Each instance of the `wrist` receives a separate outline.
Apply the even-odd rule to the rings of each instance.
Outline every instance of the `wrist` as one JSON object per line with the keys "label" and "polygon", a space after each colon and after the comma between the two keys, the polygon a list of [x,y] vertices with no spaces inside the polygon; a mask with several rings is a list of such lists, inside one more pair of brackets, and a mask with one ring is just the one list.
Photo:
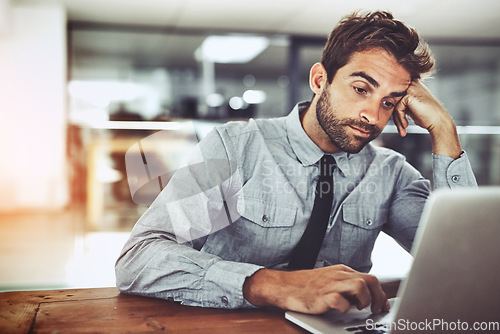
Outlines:
{"label": "wrist", "polygon": [[243,285],[243,295],[246,300],[255,306],[265,306],[266,302],[264,296],[265,295],[263,283],[264,271],[265,273],[266,269],[260,269],[252,275],[246,278]]}
{"label": "wrist", "polygon": [[243,297],[254,306],[275,306],[282,307],[282,302],[280,299],[279,287],[284,285],[284,277],[282,277],[286,272],[268,269],[260,269],[251,276],[246,278],[243,287]]}
{"label": "wrist", "polygon": [[429,132],[432,138],[433,154],[439,155],[448,156],[454,159],[459,158],[462,153],[462,149],[460,144],[458,135],[456,127],[450,116],[447,121],[442,123],[440,126],[435,126],[429,129]]}

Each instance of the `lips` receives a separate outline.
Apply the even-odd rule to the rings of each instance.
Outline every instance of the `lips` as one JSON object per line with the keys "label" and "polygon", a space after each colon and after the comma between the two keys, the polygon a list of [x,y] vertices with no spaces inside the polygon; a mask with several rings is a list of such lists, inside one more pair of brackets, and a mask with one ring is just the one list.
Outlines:
{"label": "lips", "polygon": [[354,133],[358,136],[363,137],[369,137],[371,135],[371,131],[368,131],[352,125],[349,125],[352,130],[353,128]]}

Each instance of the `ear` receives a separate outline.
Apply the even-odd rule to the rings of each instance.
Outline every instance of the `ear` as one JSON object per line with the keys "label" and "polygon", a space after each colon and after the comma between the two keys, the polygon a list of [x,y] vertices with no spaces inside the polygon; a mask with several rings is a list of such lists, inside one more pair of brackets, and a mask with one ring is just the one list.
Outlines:
{"label": "ear", "polygon": [[315,95],[320,95],[324,87],[327,83],[327,75],[326,70],[322,64],[318,62],[319,63],[316,63],[311,67],[310,74],[309,82],[311,90],[313,91]]}

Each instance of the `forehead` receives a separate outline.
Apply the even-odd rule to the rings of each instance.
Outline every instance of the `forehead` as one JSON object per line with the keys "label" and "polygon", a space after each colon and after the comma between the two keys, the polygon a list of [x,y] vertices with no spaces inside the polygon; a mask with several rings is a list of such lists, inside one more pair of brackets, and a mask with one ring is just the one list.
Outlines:
{"label": "forehead", "polygon": [[351,75],[355,73],[365,73],[377,81],[381,88],[388,85],[393,86],[403,86],[407,87],[411,82],[411,74],[403,66],[399,64],[393,55],[382,49],[373,49],[354,53],[350,58],[348,63],[337,71],[344,79],[348,80],[352,78],[359,78]]}

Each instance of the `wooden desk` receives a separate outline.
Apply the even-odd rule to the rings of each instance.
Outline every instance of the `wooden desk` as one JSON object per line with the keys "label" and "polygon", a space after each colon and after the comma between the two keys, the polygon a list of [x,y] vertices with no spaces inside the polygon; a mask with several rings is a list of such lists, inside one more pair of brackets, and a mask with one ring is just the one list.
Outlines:
{"label": "wooden desk", "polygon": [[284,319],[284,312],[279,310],[259,309],[225,310],[184,306],[174,302],[143,297],[120,294],[116,288],[101,288],[97,289],[86,289],[10,292],[0,293],[0,333],[146,333],[150,332],[211,333],[305,333],[300,328]]}
{"label": "wooden desk", "polygon": [[[79,289],[11,292],[0,293],[0,333],[142,333],[155,332],[200,333],[305,333],[305,331],[285,319],[283,311],[275,309],[254,309],[224,310],[184,306],[174,302],[143,297],[120,294],[116,288],[98,288],[94,289]],[[383,286],[390,297],[396,294],[398,283]]]}

